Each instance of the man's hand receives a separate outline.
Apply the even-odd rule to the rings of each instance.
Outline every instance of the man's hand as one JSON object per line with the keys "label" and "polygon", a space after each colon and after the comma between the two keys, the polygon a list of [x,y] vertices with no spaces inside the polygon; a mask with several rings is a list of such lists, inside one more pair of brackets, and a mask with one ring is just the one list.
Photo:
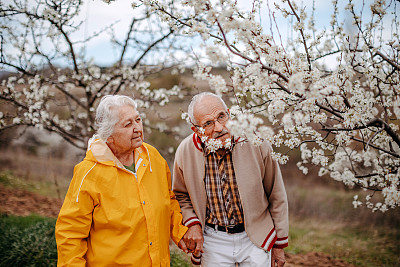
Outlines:
{"label": "man's hand", "polygon": [[285,260],[284,250],[279,248],[272,248],[271,257],[271,261],[272,267],[283,267],[286,261]]}
{"label": "man's hand", "polygon": [[196,225],[191,226],[185,234],[182,239],[184,242],[188,251],[196,255],[200,255],[199,254],[204,252],[203,249],[203,240],[204,242],[202,229],[200,225],[201,224],[194,224]]}

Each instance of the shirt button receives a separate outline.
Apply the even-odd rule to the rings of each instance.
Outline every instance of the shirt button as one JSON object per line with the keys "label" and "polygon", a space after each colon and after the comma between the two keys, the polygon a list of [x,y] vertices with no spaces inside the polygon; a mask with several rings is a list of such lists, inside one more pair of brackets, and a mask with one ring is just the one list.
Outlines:
{"label": "shirt button", "polygon": [[146,165],[147,164],[143,164],[144,168]]}
{"label": "shirt button", "polygon": [[141,202],[144,204],[142,205],[145,205],[145,201]]}
{"label": "shirt button", "polygon": [[152,245],[152,242],[150,242],[150,245]]}

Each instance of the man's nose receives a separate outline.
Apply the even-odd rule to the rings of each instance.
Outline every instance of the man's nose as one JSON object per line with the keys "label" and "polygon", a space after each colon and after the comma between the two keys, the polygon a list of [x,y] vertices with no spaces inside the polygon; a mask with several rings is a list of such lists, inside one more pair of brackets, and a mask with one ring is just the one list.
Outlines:
{"label": "man's nose", "polygon": [[223,126],[217,119],[214,124],[214,131],[219,132],[223,130]]}

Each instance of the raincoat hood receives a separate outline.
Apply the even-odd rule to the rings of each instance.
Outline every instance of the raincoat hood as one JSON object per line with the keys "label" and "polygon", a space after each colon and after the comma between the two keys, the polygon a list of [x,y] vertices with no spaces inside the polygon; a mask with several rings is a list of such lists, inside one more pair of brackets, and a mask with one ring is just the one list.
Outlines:
{"label": "raincoat hood", "polygon": [[[106,165],[118,167],[122,169],[126,169],[124,166],[113,153],[106,143],[98,135],[94,135],[88,142],[88,147],[85,159]],[[140,147],[135,149],[135,162],[137,162],[139,155],[143,155],[143,153],[147,155],[147,159],[149,162],[150,172],[152,172],[150,154],[144,142]]]}

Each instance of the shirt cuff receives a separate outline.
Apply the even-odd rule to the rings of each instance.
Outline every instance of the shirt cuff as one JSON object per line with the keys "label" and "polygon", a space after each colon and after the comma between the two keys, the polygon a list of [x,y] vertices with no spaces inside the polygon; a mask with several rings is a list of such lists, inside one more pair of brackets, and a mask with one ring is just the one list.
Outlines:
{"label": "shirt cuff", "polygon": [[284,248],[288,246],[288,237],[285,237],[281,238],[277,238],[276,242],[274,243],[273,248]]}
{"label": "shirt cuff", "polygon": [[201,258],[202,254],[201,254],[198,256],[197,256],[193,254],[192,253],[191,260],[192,264],[196,265],[200,265],[201,263]]}
{"label": "shirt cuff", "polygon": [[201,223],[197,217],[190,217],[192,218],[188,218],[184,223],[185,226],[190,227],[197,224],[200,224],[201,227]]}

